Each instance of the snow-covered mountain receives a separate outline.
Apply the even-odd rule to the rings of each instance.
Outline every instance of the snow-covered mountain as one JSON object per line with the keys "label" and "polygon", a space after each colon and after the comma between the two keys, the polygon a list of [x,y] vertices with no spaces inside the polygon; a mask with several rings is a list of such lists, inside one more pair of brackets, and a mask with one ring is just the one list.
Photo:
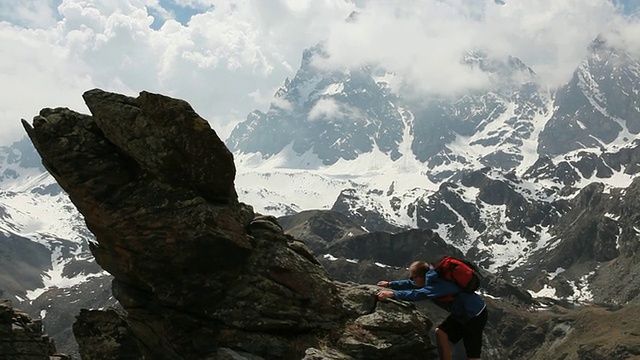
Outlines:
{"label": "snow-covered mountain", "polygon": [[640,131],[640,64],[637,58],[631,57],[628,53],[612,48],[602,39],[598,38],[590,45],[591,55],[583,61],[575,72],[571,81],[558,91],[553,114],[547,123],[541,135],[538,149],[539,153],[554,156],[563,155],[571,151],[587,149],[594,151],[614,150],[617,146],[625,146],[635,139]]}
{"label": "snow-covered mountain", "polygon": [[[237,182],[241,187],[265,183],[254,175],[264,178],[277,178],[281,174],[303,174],[308,177],[322,176],[331,183],[350,180],[364,188],[393,189],[396,194],[419,189],[434,190],[461,171],[472,171],[487,167],[537,181],[545,158],[553,164],[562,164],[564,154],[572,157],[572,162],[584,162],[607,151],[631,146],[638,133],[638,60],[605,46],[599,38],[593,43],[591,55],[582,62],[571,82],[557,91],[542,89],[535,83],[535,72],[516,58],[488,59],[480,52],[469,53],[462,61],[490,74],[494,86],[486,91],[446,98],[434,97],[416,102],[402,99],[389,92],[389,82],[393,75],[374,71],[372,67],[344,72],[320,70],[313,67],[313,56],[324,56],[320,45],[305,52],[300,70],[292,80],[287,79],[267,113],[255,111],[232,132],[226,144],[235,152],[239,175]],[[324,196],[291,196],[281,187],[270,187],[272,203],[264,205],[277,215],[286,214],[289,208],[331,208],[335,192],[332,187],[322,188]],[[400,225],[414,225],[418,222],[403,215],[395,220]],[[582,114],[596,113],[605,120],[602,126]],[[592,99],[599,97],[606,101],[603,94],[611,99],[604,108]],[[620,113],[619,103],[625,104],[624,115],[608,115],[605,110],[611,108],[611,114]],[[245,198],[252,204],[264,203],[263,197]],[[556,177],[549,186],[565,186]],[[587,131],[585,122],[594,122],[593,131]],[[287,199],[285,206],[278,206],[278,198]],[[610,84],[609,78],[618,78],[617,82]]]}
{"label": "snow-covered mountain", "polygon": [[[299,73],[284,82],[267,112],[255,110],[232,133],[226,143],[234,153],[237,171],[235,182],[240,200],[253,206],[258,213],[284,216],[311,209],[335,210],[347,216],[367,231],[395,231],[414,228],[431,229],[485,268],[524,286],[534,294],[576,300],[602,300],[606,291],[630,279],[620,276],[608,283],[605,270],[628,271],[637,265],[625,265],[623,259],[635,259],[640,226],[635,215],[638,208],[634,180],[640,169],[640,61],[598,39],[570,82],[559,89],[545,89],[536,84],[535,70],[513,57],[495,59],[480,51],[469,52],[460,61],[489,78],[491,87],[453,96],[431,96],[416,100],[391,90],[402,80],[379,64],[345,71],[315,68],[313,59],[325,57],[321,44],[304,52]],[[80,214],[43,167],[28,138],[0,149],[0,261],[2,266],[0,294],[30,312],[44,317],[45,326],[67,329],[72,321],[59,313],[75,313],[70,307],[98,307],[113,304],[108,287],[110,277],[95,264],[87,246],[93,239]],[[616,288],[616,301],[622,303],[638,297]]]}
{"label": "snow-covered mountain", "polygon": [[[389,81],[397,82],[390,73],[376,66],[340,72],[315,69],[313,58],[325,56],[320,45],[305,52],[299,72],[276,93],[276,99],[266,113],[255,111],[232,132],[226,144],[235,152],[238,171],[237,184],[243,201],[256,205],[258,211],[284,216],[300,209],[332,209],[348,215],[371,231],[416,228],[431,228],[490,271],[501,272],[536,292],[546,289],[549,281],[533,280],[533,273],[541,269],[551,274],[563,273],[586,287],[596,265],[584,267],[575,273],[566,270],[584,263],[584,259],[545,263],[540,254],[555,248],[570,236],[560,227],[562,216],[571,212],[570,203],[592,184],[602,184],[605,194],[628,188],[638,173],[640,90],[640,62],[621,49],[613,48],[597,38],[590,47],[590,54],[577,68],[571,81],[559,89],[544,89],[536,84],[535,72],[516,58],[494,59],[481,52],[470,52],[460,61],[485,73],[492,85],[488,88],[451,97],[433,96],[415,101],[390,92]],[[587,291],[557,291],[554,296],[588,300]],[[538,293],[552,295],[555,289]],[[532,268],[533,258],[541,264]],[[621,224],[618,234],[627,230]]]}
{"label": "snow-covered mountain", "polygon": [[266,156],[278,154],[288,147],[297,154],[303,154],[310,151],[318,156],[324,164],[333,164],[339,159],[352,160],[375,149],[389,155],[394,161],[400,157],[398,146],[402,138],[403,118],[393,101],[394,97],[381,82],[376,82],[376,70],[370,67],[345,72],[314,69],[313,64],[316,58],[326,56],[322,49],[322,44],[304,52],[300,70],[292,80],[287,79],[275,95],[275,99],[267,113],[255,111],[250,114],[247,120],[236,127],[226,143],[232,151],[259,152]]}
{"label": "snow-covered mountain", "polygon": [[0,147],[0,297],[11,300],[15,306],[40,316],[49,334],[56,337],[60,349],[68,349],[74,341],[69,330],[75,315],[81,307],[99,307],[116,304],[110,293],[110,275],[96,264],[87,244],[95,238],[87,229],[81,215],[53,178],[43,167],[40,159],[29,139],[26,137],[12,145]]}
{"label": "snow-covered mountain", "polygon": [[88,244],[94,236],[88,231],[81,216],[57,183],[44,169],[30,141],[26,137],[10,146],[0,148],[0,170],[2,171],[0,179],[0,210],[2,214],[2,222],[0,222],[0,234],[5,240],[12,239],[17,247],[22,240],[41,245],[50,253],[50,261],[45,261],[50,268],[40,280],[38,287],[21,293],[12,294],[26,299],[33,300],[39,295],[53,287],[66,288],[76,285],[93,276],[105,276],[96,266],[76,271],[68,269],[80,262],[93,262],[88,251]]}

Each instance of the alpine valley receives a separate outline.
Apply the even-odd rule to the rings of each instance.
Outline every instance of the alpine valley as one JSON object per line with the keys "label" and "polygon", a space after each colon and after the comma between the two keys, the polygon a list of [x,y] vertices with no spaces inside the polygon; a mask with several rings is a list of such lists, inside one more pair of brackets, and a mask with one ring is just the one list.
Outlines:
{"label": "alpine valley", "polygon": [[[598,38],[589,45],[589,54],[575,70],[570,81],[555,90],[538,86],[535,71],[515,57],[494,58],[482,51],[471,51],[459,61],[490,79],[490,87],[456,95],[404,96],[395,89],[400,80],[379,64],[346,70],[327,70],[314,65],[327,56],[321,44],[305,51],[297,75],[284,81],[268,111],[256,110],[234,129],[226,141],[237,168],[235,183],[240,201],[252,206],[257,213],[276,216],[286,232],[304,242],[336,280],[374,283],[381,275],[376,269],[391,269],[400,274],[415,257],[431,261],[448,252],[463,256],[479,265],[490,279],[498,279],[515,289],[511,294],[539,309],[558,304],[568,309],[588,305],[617,309],[640,305],[640,119],[640,59]],[[28,137],[0,150],[0,298],[12,300],[14,306],[43,319],[44,327],[62,352],[77,353],[70,327],[81,308],[103,308],[118,305],[111,294],[111,276],[96,264],[89,249],[94,239],[74,205],[43,166]],[[443,239],[440,248],[426,243],[423,231]],[[484,289],[486,297],[508,296]],[[640,347],[626,351],[640,356]],[[593,354],[598,351],[582,348],[583,354]],[[521,344],[520,351],[532,350]]]}

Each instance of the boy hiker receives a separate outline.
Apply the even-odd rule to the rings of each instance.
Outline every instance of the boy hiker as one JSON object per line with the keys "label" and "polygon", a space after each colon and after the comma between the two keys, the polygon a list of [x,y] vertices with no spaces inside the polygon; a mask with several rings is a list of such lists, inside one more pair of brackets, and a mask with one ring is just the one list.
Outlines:
{"label": "boy hiker", "polygon": [[414,301],[430,299],[450,313],[443,323],[435,329],[438,352],[441,360],[452,360],[451,342],[456,344],[460,339],[464,340],[464,345],[468,359],[480,359],[482,343],[482,333],[487,321],[488,316],[485,303],[479,295],[471,291],[463,291],[461,287],[454,282],[446,280],[440,277],[433,266],[425,262],[417,261],[409,266],[409,279],[394,281],[380,281],[376,285],[393,289],[378,291],[377,296],[378,300],[384,300],[388,298],[395,298],[401,300]]}

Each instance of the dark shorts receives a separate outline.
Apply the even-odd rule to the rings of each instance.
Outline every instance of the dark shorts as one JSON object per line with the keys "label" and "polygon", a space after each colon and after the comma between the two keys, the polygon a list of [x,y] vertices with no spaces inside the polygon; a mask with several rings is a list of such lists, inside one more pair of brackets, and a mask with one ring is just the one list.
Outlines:
{"label": "dark shorts", "polygon": [[463,339],[466,352],[468,358],[480,358],[482,345],[482,336],[483,330],[487,322],[488,315],[486,307],[482,312],[465,324],[460,323],[451,316],[447,317],[441,325],[437,326],[446,333],[452,343],[456,343],[460,340]]}

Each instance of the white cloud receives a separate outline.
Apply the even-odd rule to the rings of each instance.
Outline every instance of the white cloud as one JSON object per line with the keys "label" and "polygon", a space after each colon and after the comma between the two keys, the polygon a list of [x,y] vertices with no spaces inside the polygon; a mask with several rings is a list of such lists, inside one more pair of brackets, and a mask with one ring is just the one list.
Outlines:
{"label": "white cloud", "polygon": [[[266,105],[263,107],[267,107],[271,104],[272,104],[276,107],[284,110],[289,111],[293,110],[294,107],[292,103],[281,97],[276,97],[268,96],[270,97],[265,97],[263,101],[261,102],[265,104]],[[265,100],[269,100],[269,104],[267,104]],[[271,95],[275,92],[270,92]],[[256,103],[261,103],[257,101],[256,101]]]}
{"label": "white cloud", "polygon": [[309,112],[308,118],[312,121],[325,118],[334,118],[338,116],[341,112],[340,106],[334,99],[329,98],[318,100],[314,106]]}
{"label": "white cloud", "polygon": [[608,43],[615,47],[625,49],[630,54],[635,57],[640,58],[640,34],[640,21],[631,21],[631,19],[618,19],[619,23],[617,25],[612,27],[602,34]]}
{"label": "white cloud", "polygon": [[[280,86],[286,77],[292,77],[299,66],[302,50],[320,40],[326,24],[343,19],[350,5],[342,1],[308,2],[302,5],[293,1],[216,1],[214,9],[206,1],[191,2],[209,9],[192,17],[186,27],[170,19],[158,31],[150,28],[154,19],[148,14],[146,5],[158,12],[159,1],[111,0],[63,0],[56,10],[61,20],[34,35],[32,23],[2,17],[17,26],[4,25],[1,29],[3,60],[20,67],[19,73],[0,69],[0,79],[13,93],[13,101],[3,103],[0,121],[6,130],[0,136],[0,144],[22,133],[17,121],[20,117],[29,119],[54,99],[61,105],[81,103],[81,93],[93,87],[135,95],[142,90],[162,93],[188,100],[200,114],[211,121],[216,128],[223,129],[222,137],[228,136],[230,123],[243,120],[249,112],[265,104],[264,100],[254,104],[255,94],[267,94]],[[77,87],[57,86],[59,78],[87,80],[83,82],[76,81]],[[25,54],[19,63],[12,53],[17,52]],[[49,60],[51,48],[61,54]],[[41,3],[42,8],[53,9],[51,3]]]}
{"label": "white cloud", "polygon": [[[397,74],[411,80],[412,88],[426,91],[481,87],[488,81],[483,74],[462,67],[456,60],[472,47],[483,47],[495,54],[518,56],[534,69],[546,83],[553,85],[565,81],[585,54],[589,41],[616,25],[615,38],[633,48],[638,24],[622,21],[607,0],[567,0],[507,1],[505,6],[497,6],[494,0],[448,0],[391,2],[383,0],[357,0],[360,13],[355,24],[343,21],[358,7],[351,1],[337,0],[27,0],[0,2],[0,79],[2,83],[0,111],[0,145],[21,135],[19,118],[31,119],[42,107],[67,106],[86,113],[80,94],[93,87],[134,95],[145,90],[182,98],[190,102],[198,113],[209,120],[223,138],[227,136],[234,123],[241,120],[252,110],[267,110],[269,99],[280,85],[298,69],[303,50],[325,39],[330,55],[330,64],[342,68],[373,61],[384,62]],[[202,11],[183,24],[169,18],[181,9],[167,7],[167,3],[189,6]],[[149,14],[156,14],[163,19],[155,19]],[[161,27],[156,26],[159,20],[165,21]]]}
{"label": "white cloud", "polygon": [[356,109],[339,103],[331,98],[320,98],[309,112],[308,119],[311,121],[315,121],[329,119],[351,118],[355,121],[364,120],[364,117],[362,113]]}
{"label": "white cloud", "polygon": [[17,139],[25,135],[19,120],[23,118],[29,121],[44,107],[68,107],[75,110],[87,113],[88,111],[81,98],[80,93],[93,86],[88,69],[84,69],[84,64],[80,63],[69,57],[68,52],[59,46],[48,43],[47,38],[47,33],[42,30],[28,30],[16,29],[5,23],[0,23],[0,78],[3,85],[0,89],[0,120],[2,128],[0,135],[0,144],[4,144]]}
{"label": "white cloud", "polygon": [[598,34],[608,28],[617,15],[613,6],[605,0],[570,0],[508,1],[502,6],[496,4],[494,0],[404,1],[400,4],[380,0],[370,2],[358,15],[355,22],[345,22],[331,28],[327,45],[331,57],[328,66],[349,64],[354,67],[370,61],[378,61],[388,66],[390,70],[407,79],[415,88],[430,92],[450,92],[462,89],[482,87],[488,80],[485,75],[477,71],[471,71],[458,62],[468,50],[483,49],[496,56],[517,56],[537,72],[542,82],[552,87],[565,82],[587,52],[587,46]]}

